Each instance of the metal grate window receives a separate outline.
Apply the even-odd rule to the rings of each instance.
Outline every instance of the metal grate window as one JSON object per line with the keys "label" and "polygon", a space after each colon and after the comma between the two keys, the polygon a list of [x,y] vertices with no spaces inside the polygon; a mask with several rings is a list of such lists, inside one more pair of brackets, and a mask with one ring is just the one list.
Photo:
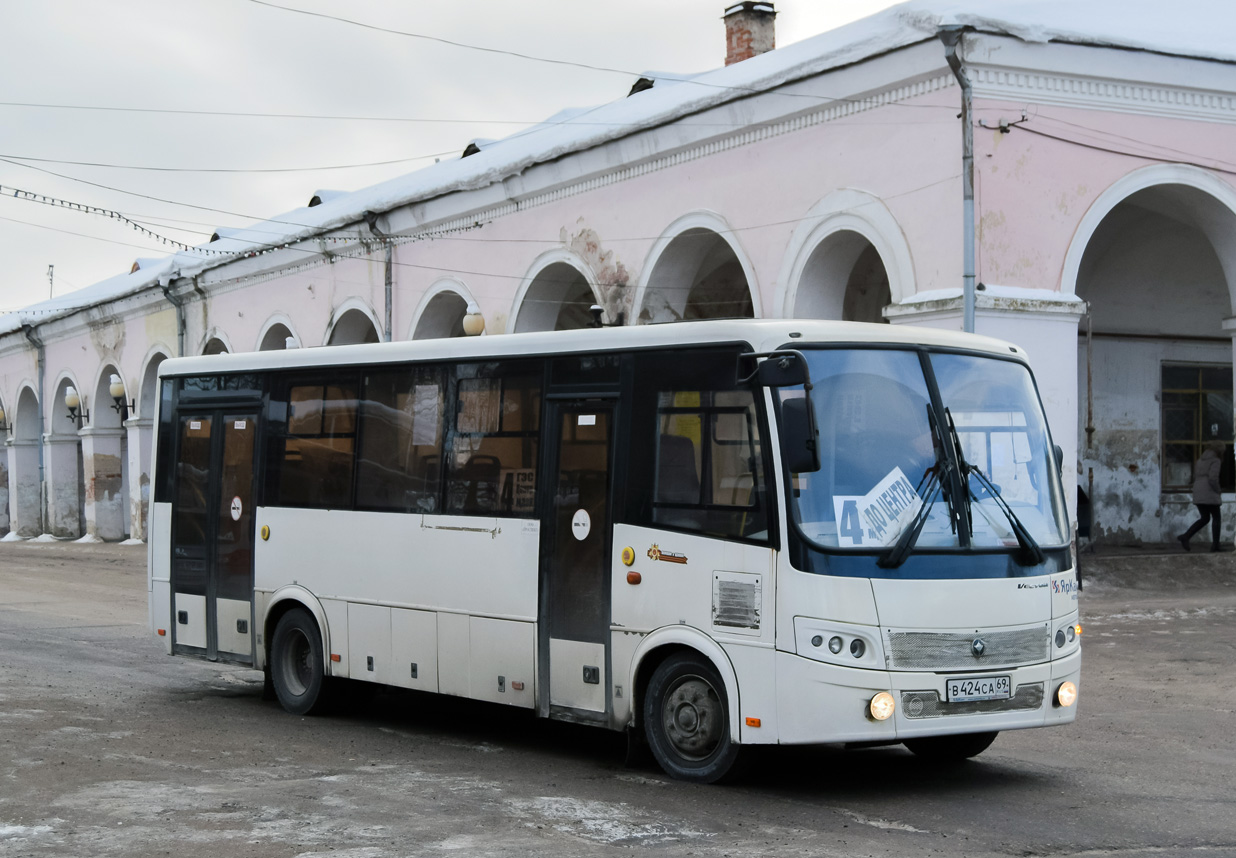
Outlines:
{"label": "metal grate window", "polygon": [[1228,443],[1221,473],[1222,490],[1229,491],[1236,487],[1232,462],[1233,420],[1233,373],[1232,366],[1163,364],[1161,368],[1162,490],[1188,492],[1192,487],[1194,462],[1198,459],[1206,443],[1217,440]]}

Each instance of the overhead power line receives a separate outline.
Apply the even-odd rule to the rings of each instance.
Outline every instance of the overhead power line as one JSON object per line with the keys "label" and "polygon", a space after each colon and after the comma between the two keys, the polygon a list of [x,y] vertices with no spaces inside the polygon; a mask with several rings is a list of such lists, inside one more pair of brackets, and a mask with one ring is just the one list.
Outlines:
{"label": "overhead power line", "polygon": [[306,167],[260,168],[204,168],[168,167],[45,158],[10,154],[0,154],[0,160],[45,163],[101,168],[137,170],[152,172],[247,174],[315,172],[388,166],[456,154],[452,151],[369,163]]}

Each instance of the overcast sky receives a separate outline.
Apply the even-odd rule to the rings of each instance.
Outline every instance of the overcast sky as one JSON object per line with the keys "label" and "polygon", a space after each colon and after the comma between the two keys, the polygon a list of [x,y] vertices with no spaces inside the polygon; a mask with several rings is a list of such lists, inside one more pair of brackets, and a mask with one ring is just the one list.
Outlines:
{"label": "overcast sky", "polygon": [[[624,96],[639,73],[650,70],[689,73],[720,67],[724,61],[723,0],[433,0],[268,0],[271,4],[344,17],[363,23],[473,45],[615,69],[621,73],[550,64],[379,31],[243,0],[4,0],[5,45],[0,63],[0,313],[43,300],[49,296],[48,266],[53,265],[57,297],[128,270],[135,258],[166,256],[172,249],[116,220],[13,197],[14,189],[120,212],[160,234],[191,244],[202,243],[218,226],[237,226],[304,206],[316,189],[356,189],[433,164],[434,157],[456,157],[473,138],[500,138],[567,108],[606,102]],[[893,5],[890,0],[778,0],[777,42],[784,46]],[[169,111],[298,115],[293,117],[197,115]]]}

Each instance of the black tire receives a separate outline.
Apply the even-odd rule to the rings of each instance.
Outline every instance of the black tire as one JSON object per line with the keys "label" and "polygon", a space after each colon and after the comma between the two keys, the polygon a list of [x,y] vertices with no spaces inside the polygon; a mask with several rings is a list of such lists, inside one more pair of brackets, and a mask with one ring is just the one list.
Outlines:
{"label": "black tire", "polygon": [[904,741],[905,746],[918,757],[936,762],[957,762],[977,756],[991,745],[999,733],[994,731],[990,732],[919,738]]}
{"label": "black tire", "polygon": [[276,696],[285,710],[294,715],[319,714],[325,710],[328,696],[321,636],[315,621],[307,612],[295,608],[283,615],[278,621],[271,643],[270,673]]}
{"label": "black tire", "polygon": [[648,744],[659,765],[673,778],[698,783],[714,783],[733,773],[742,747],[732,741],[729,725],[729,708],[723,681],[711,663],[695,652],[680,652],[667,657],[653,672],[643,702],[643,721]]}

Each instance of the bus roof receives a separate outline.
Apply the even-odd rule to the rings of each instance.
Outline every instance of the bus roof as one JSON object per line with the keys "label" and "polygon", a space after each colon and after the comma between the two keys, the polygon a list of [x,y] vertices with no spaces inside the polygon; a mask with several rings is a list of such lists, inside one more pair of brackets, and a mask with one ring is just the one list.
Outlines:
{"label": "bus roof", "polygon": [[744,342],[758,352],[813,344],[920,345],[981,351],[1027,361],[1024,350],[1010,343],[988,337],[924,327],[852,322],[784,319],[778,320],[739,319],[702,321],[551,332],[522,333],[236,353],[168,359],[159,366],[159,376],[188,375],[368,364],[540,356]]}

